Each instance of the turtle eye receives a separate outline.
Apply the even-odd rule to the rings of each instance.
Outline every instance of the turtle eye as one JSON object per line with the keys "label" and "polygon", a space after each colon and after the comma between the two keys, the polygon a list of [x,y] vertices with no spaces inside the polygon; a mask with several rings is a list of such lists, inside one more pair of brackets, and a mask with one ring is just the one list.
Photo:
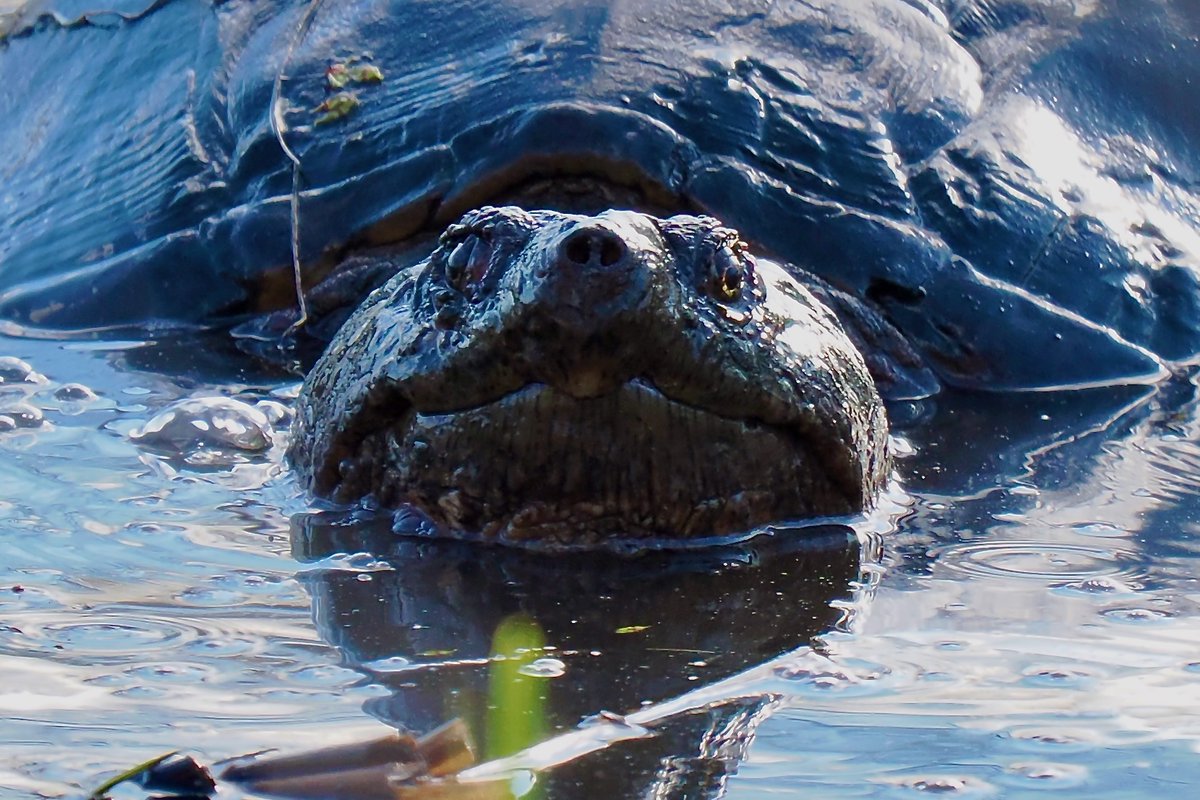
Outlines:
{"label": "turtle eye", "polygon": [[719,273],[716,277],[715,288],[720,296],[728,300],[735,300],[740,297],[743,279],[743,271],[740,265],[728,264],[719,268]]}
{"label": "turtle eye", "polygon": [[482,284],[491,262],[492,247],[489,242],[483,240],[480,236],[472,234],[463,239],[453,246],[445,260],[445,278],[452,287],[465,294],[471,294]]}
{"label": "turtle eye", "polygon": [[723,245],[710,256],[708,274],[709,292],[716,299],[726,302],[734,302],[741,298],[744,286],[748,278],[748,261],[729,245]]}

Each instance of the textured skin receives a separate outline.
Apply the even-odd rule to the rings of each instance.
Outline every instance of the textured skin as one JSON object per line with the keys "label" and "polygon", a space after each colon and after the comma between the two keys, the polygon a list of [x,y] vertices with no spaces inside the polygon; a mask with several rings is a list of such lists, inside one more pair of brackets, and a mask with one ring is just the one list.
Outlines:
{"label": "textured skin", "polygon": [[[1158,380],[1165,362],[1193,361],[1200,352],[1199,111],[1193,97],[1200,74],[1200,7],[1192,0],[818,0],[787,2],[493,0],[418,2],[114,2],[115,14],[75,0],[32,2],[0,50],[0,316],[22,325],[79,328],[207,322],[290,303],[289,204],[292,170],[270,128],[277,74],[285,139],[303,162],[301,249],[311,286],[349,244],[436,230],[518,178],[565,171],[599,174],[640,187],[654,207],[710,213],[786,263],[813,271],[842,290],[873,299],[948,381],[983,388],[1034,388]],[[312,126],[332,62],[369,52],[386,79],[361,93],[359,110],[335,124]]]}
{"label": "textured skin", "polygon": [[384,506],[415,505],[451,532],[480,533],[488,539],[587,546],[614,536],[689,538],[742,532],[772,520],[859,512],[872,504],[888,473],[886,416],[866,366],[832,314],[776,264],[751,257],[734,232],[707,218],[679,217],[663,220],[627,211],[592,217],[506,208],[475,211],[447,231],[430,260],[378,289],[348,321],[311,373],[301,393],[289,456],[315,492],[349,502],[369,494]]}

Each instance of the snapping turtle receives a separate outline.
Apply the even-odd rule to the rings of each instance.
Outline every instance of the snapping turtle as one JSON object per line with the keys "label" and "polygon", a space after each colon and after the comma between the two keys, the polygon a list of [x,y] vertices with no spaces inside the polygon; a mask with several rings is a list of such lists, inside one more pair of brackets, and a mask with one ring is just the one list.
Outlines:
{"label": "snapping turtle", "polygon": [[[735,228],[760,253],[794,270],[801,283],[767,297],[812,296],[830,305],[888,394],[920,395],[931,385],[909,342],[943,382],[983,389],[1038,389],[1153,381],[1200,354],[1200,239],[1196,228],[1200,118],[1188,88],[1200,77],[1200,12],[1191,0],[1147,0],[1133,9],[1121,0],[836,0],[712,3],[521,0],[412,2],[114,2],[110,12],[50,0],[25,4],[0,44],[0,153],[0,315],[14,327],[97,330],[225,323],[267,315],[282,330],[298,320],[296,292],[308,293],[311,333],[327,337],[353,302],[435,252],[439,233],[470,209],[499,205],[592,215],[619,207],[679,222],[630,217],[531,217],[527,240],[558,248],[543,227],[656,228],[648,250],[675,275],[694,274],[695,255],[676,248],[670,230]],[[338,478],[314,453],[346,454],[304,426],[296,460],[312,472],[317,489],[374,485],[364,477]],[[860,452],[855,469],[833,470],[847,497],[876,487],[884,456]],[[419,411],[458,410],[469,405],[446,398]],[[874,423],[855,429],[866,443],[881,438]],[[417,292],[399,276],[383,293]],[[725,409],[726,422],[764,421]],[[632,399],[624,396],[607,413],[624,415]],[[326,394],[356,391],[334,380]],[[453,498],[446,515],[468,514]],[[725,488],[755,489],[740,478]]]}
{"label": "snapping turtle", "polygon": [[735,233],[709,218],[679,216],[664,220],[629,211],[608,211],[597,217],[510,208],[482,208],[448,229],[427,262],[392,279],[350,318],[304,384],[290,456],[319,493],[350,501],[367,495],[384,504],[414,506],[451,530],[478,533],[490,539],[580,546],[629,537],[701,537],[746,531],[772,520],[859,512],[871,504],[887,473],[886,415],[864,362],[831,313],[780,266],[751,256]]}

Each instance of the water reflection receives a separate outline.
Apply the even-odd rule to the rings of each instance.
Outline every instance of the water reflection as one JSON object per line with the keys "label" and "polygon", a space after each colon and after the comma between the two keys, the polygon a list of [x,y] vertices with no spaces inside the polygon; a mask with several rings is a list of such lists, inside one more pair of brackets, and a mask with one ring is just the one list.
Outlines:
{"label": "water reflection", "polygon": [[[571,727],[605,709],[622,713],[678,696],[809,644],[813,636],[845,624],[838,602],[850,600],[863,549],[852,531],[839,525],[807,529],[741,546],[629,558],[609,554],[549,556],[463,543],[406,539],[326,514],[298,516],[292,550],[298,560],[315,564],[304,573],[321,636],[341,649],[348,662],[388,689],[388,696],[369,700],[366,710],[388,724],[425,731],[456,715],[469,722],[484,753],[501,757]],[[657,730],[654,739],[625,743],[588,762],[586,780],[600,796],[633,797],[651,785],[689,798],[734,767],[770,697],[752,692],[750,698],[699,709]],[[323,568],[322,562],[339,553],[370,553],[361,570]],[[552,774],[549,786],[564,786],[585,780],[574,766]]]}

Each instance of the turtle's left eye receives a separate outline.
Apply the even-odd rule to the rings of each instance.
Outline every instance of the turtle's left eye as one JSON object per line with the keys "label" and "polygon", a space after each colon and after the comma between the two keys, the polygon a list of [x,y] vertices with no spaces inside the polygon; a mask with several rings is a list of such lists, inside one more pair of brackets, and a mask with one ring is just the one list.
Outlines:
{"label": "turtle's left eye", "polygon": [[741,264],[737,262],[736,258],[725,258],[724,249],[722,254],[718,255],[715,265],[714,283],[713,288],[716,295],[726,300],[732,301],[740,299],[744,277],[744,270]]}
{"label": "turtle's left eye", "polygon": [[751,264],[749,257],[737,243],[726,243],[715,249],[707,259],[706,289],[711,296],[722,302],[735,302],[741,298],[747,284],[750,280],[750,270]]}

